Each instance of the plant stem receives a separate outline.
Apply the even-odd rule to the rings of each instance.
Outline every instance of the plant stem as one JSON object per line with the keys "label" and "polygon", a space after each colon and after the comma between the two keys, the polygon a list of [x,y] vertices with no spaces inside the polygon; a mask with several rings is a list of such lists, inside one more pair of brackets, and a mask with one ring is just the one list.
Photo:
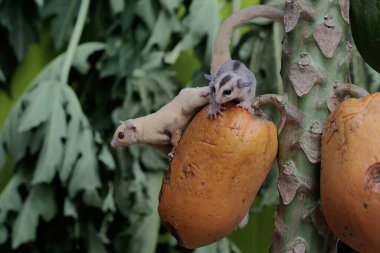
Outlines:
{"label": "plant stem", "polygon": [[61,79],[61,83],[67,84],[69,75],[69,72],[73,61],[74,55],[78,45],[84,26],[85,21],[89,7],[90,3],[90,0],[82,0],[81,3],[76,23],[74,27],[73,33],[70,39],[67,51],[66,50],[66,55],[62,69],[61,76],[60,81]]}
{"label": "plant stem", "polygon": [[342,83],[349,82],[350,47],[345,37],[348,27],[347,18],[348,10],[342,8],[347,1],[341,0],[320,1],[294,0],[286,0],[284,22],[286,34],[284,40],[281,73],[289,105],[297,108],[303,116],[302,124],[285,124],[279,139],[279,149],[278,160],[280,172],[278,186],[281,198],[275,219],[275,229],[271,253],[290,252],[311,252],[320,253],[335,252],[336,241],[325,222],[320,206],[319,185],[320,163],[320,142],[324,124],[329,114],[327,101],[337,81]]}

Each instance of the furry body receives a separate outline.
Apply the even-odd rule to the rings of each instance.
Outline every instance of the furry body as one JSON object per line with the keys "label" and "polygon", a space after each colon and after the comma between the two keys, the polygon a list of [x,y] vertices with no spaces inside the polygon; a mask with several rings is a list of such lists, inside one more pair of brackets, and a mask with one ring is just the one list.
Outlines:
{"label": "furry body", "polygon": [[157,148],[166,154],[167,154],[178,144],[184,130],[196,112],[208,103],[209,87],[196,88],[186,88],[181,90],[180,92],[172,101],[161,108],[156,112],[143,117],[127,120],[122,122],[115,132],[111,144],[112,147],[124,147],[132,144],[139,143],[149,144]]}
{"label": "furry body", "polygon": [[220,65],[217,70],[215,76],[205,76],[210,81],[209,85],[210,89],[210,103],[208,112],[209,118],[214,119],[219,115],[222,115],[223,104],[232,101],[236,101],[238,106],[248,110],[249,112],[253,113],[252,103],[255,96],[256,86],[256,80],[253,74],[242,62],[235,60],[230,60],[225,63]]}

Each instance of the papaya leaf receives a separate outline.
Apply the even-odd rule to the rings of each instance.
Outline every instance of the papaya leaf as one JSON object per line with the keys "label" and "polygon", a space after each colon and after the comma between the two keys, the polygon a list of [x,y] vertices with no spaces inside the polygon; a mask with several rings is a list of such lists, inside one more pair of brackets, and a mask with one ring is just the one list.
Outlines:
{"label": "papaya leaf", "polygon": [[80,156],[75,164],[72,175],[70,179],[69,186],[69,193],[71,197],[75,196],[79,191],[83,190],[89,192],[93,192],[102,185],[101,184],[98,172],[98,165],[96,157],[96,151],[93,142],[93,138],[92,134],[91,129],[87,121],[82,121],[81,129],[83,129],[80,135],[78,136],[77,143],[79,147],[81,156]]}
{"label": "papaya leaf", "polygon": [[218,6],[217,1],[212,1],[194,0],[191,5],[189,14],[184,20],[185,31],[184,32],[184,37],[166,57],[165,60],[168,63],[173,64],[178,58],[181,52],[192,48],[196,45],[205,37],[207,37],[207,42],[205,56],[206,62],[210,62],[210,57],[212,54],[212,50],[217,31],[220,25],[220,19]]}
{"label": "papaya leaf", "polygon": [[87,232],[88,248],[88,252],[95,253],[106,253],[108,252],[105,247],[100,238],[99,233],[91,223],[88,223],[87,226]]}
{"label": "papaya leaf", "polygon": [[158,232],[160,223],[158,214],[156,210],[158,206],[158,194],[161,186],[162,178],[162,173],[148,173],[147,176],[148,193],[151,209],[148,215],[140,219],[138,223],[135,223],[124,232],[130,237],[128,241],[124,242],[122,247],[126,247],[126,252],[141,253],[154,253],[155,251],[158,238]]}
{"label": "papaya leaf", "polygon": [[38,37],[36,24],[36,20],[38,16],[35,4],[31,1],[24,2],[25,6],[21,5],[16,1],[11,0],[7,0],[2,3],[0,10],[0,24],[7,28],[9,35],[9,41],[12,46],[14,52],[19,62],[23,59],[27,49],[32,43],[36,42]]}
{"label": "papaya leaf", "polygon": [[177,8],[181,5],[182,1],[180,0],[159,0],[159,1],[166,11],[171,12],[169,13],[174,13]]}
{"label": "papaya leaf", "polygon": [[107,146],[105,145],[103,145],[100,152],[98,157],[101,162],[105,165],[106,165],[107,168],[111,170],[115,170],[116,166],[115,162]]}
{"label": "papaya leaf", "polygon": [[73,30],[75,19],[78,12],[80,1],[74,0],[61,1],[59,0],[51,0],[47,1],[41,10],[41,13],[44,18],[52,17],[51,34],[52,32],[55,49],[59,50],[62,49],[70,37]]}
{"label": "papaya leaf", "polygon": [[4,226],[0,225],[0,244],[4,244],[8,239],[9,235],[7,228]]}
{"label": "papaya leaf", "polygon": [[26,200],[22,207],[21,211],[17,217],[13,225],[12,232],[12,248],[17,249],[21,245],[36,239],[36,233],[40,217],[46,222],[50,221],[57,213],[57,209],[56,205],[54,201],[54,194],[52,189],[49,185],[41,184],[33,187]]}
{"label": "papaya leaf", "polygon": [[45,136],[42,148],[37,163],[36,169],[34,173],[33,182],[34,184],[41,183],[47,183],[51,182],[61,164],[63,158],[64,150],[64,145],[62,141],[67,135],[66,119],[62,102],[63,102],[61,92],[65,85],[57,82],[53,82],[52,87],[54,87],[49,94],[53,99],[53,103],[51,105],[52,110],[50,118],[47,124]]}
{"label": "papaya leaf", "polygon": [[117,14],[123,11],[125,7],[125,5],[124,0],[109,0],[110,4],[113,14]]}
{"label": "papaya leaf", "polygon": [[3,145],[2,136],[1,131],[0,134],[0,174],[4,166],[5,162],[5,153]]}
{"label": "papaya leaf", "polygon": [[116,208],[113,195],[114,194],[113,185],[111,184],[109,184],[109,190],[106,197],[105,198],[102,205],[102,211],[105,212],[112,211],[110,212],[115,212],[116,210]]}
{"label": "papaya leaf", "polygon": [[19,128],[20,124],[20,119],[19,117],[22,112],[22,103],[20,99],[13,108],[9,114],[4,126],[2,130],[2,138],[5,145],[5,149],[10,153],[16,163],[20,161],[24,156],[26,152],[27,147],[28,147],[31,136],[30,132],[26,132],[21,134],[17,129]]}
{"label": "papaya leaf", "polygon": [[79,46],[73,59],[72,66],[77,69],[80,73],[84,74],[88,72],[90,68],[90,63],[89,65],[88,57],[92,54],[97,51],[100,51],[105,49],[105,44],[98,42],[89,42],[91,43],[86,43]]}
{"label": "papaya leaf", "polygon": [[97,208],[97,209],[101,209],[103,200],[101,198],[98,193],[99,192],[93,191],[91,191],[85,190],[83,194],[83,199],[84,203],[88,206],[91,206]]}
{"label": "papaya leaf", "polygon": [[44,4],[44,0],[35,0],[35,3],[41,8]]}
{"label": "papaya leaf", "polygon": [[150,29],[151,30],[153,30],[154,25],[156,21],[156,15],[154,6],[153,6],[155,1],[149,0],[141,0],[139,1],[138,2],[136,8],[137,15],[141,18]]}
{"label": "papaya leaf", "polygon": [[59,91],[59,84],[53,81],[47,80],[40,83],[31,89],[24,97],[23,102],[26,108],[20,117],[20,125],[18,131],[20,134],[37,126],[42,123],[47,121],[51,113],[52,107],[46,105],[53,105],[55,97]]}
{"label": "papaya leaf", "polygon": [[168,163],[163,159],[165,159],[163,155],[156,150],[150,147],[143,146],[142,148],[141,161],[145,168],[149,169],[150,170],[164,170],[168,167]]}
{"label": "papaya leaf", "polygon": [[[89,68],[88,62],[87,62],[90,55],[98,51],[105,49],[105,44],[97,42],[90,42],[79,45],[76,51],[73,61],[73,66],[83,71]],[[46,80],[60,80],[60,76],[62,69],[63,64],[65,57],[66,53],[63,53],[50,62],[36,77],[31,83],[32,86],[37,84]]]}
{"label": "papaya leaf", "polygon": [[2,82],[6,82],[6,78],[1,68],[0,69],[0,81]]}
{"label": "papaya leaf", "polygon": [[64,206],[64,210],[63,210],[65,218],[66,217],[71,217],[75,219],[78,219],[78,213],[73,202],[68,198],[65,198]]}
{"label": "papaya leaf", "polygon": [[67,136],[63,161],[62,165],[59,172],[59,176],[62,183],[66,184],[69,177],[72,171],[75,166],[76,161],[77,162],[81,155],[81,150],[78,141],[82,132],[80,127],[85,124],[81,110],[79,102],[73,90],[69,87],[65,87],[64,91],[63,89],[65,103],[67,104],[66,109],[66,116],[70,118],[70,120],[67,125]]}
{"label": "papaya leaf", "polygon": [[30,176],[29,176],[22,170],[18,170],[12,177],[1,194],[0,197],[0,210],[4,218],[5,218],[7,213],[10,211],[19,212],[22,206],[22,199],[19,193],[18,188],[22,185],[30,180]]}
{"label": "papaya leaf", "polygon": [[157,45],[160,50],[164,50],[167,48],[169,41],[170,43],[171,34],[180,30],[181,25],[175,16],[168,14],[168,12],[164,10],[162,10],[159,14],[158,18],[154,25],[154,27],[152,31],[152,33],[144,49],[144,52],[148,52],[150,50],[152,46]]}

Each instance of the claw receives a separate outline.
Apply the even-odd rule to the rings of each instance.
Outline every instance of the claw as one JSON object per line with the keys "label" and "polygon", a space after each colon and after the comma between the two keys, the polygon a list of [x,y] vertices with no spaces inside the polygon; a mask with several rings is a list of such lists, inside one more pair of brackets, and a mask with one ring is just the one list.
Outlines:
{"label": "claw", "polygon": [[169,152],[167,156],[170,163],[171,162],[172,162],[174,158],[174,156],[175,154],[173,149],[170,153]]}
{"label": "claw", "polygon": [[217,103],[211,103],[209,104],[208,113],[208,118],[212,120],[218,118],[218,116],[223,116],[223,111],[226,109],[225,106]]}
{"label": "claw", "polygon": [[243,104],[237,104],[236,106],[243,109],[247,110],[253,117],[254,114],[254,110],[251,106],[247,106]]}

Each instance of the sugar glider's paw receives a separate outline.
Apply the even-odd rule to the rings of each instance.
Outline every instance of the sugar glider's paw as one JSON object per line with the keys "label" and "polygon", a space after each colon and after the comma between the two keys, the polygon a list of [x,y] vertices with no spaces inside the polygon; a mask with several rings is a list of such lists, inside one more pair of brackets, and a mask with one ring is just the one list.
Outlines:
{"label": "sugar glider's paw", "polygon": [[222,106],[218,104],[209,104],[208,111],[208,118],[212,120],[215,119],[217,119],[218,116],[223,116],[223,112],[222,112],[225,108]]}
{"label": "sugar glider's paw", "polygon": [[235,106],[242,108],[246,110],[253,116],[254,116],[254,110],[251,106],[251,105],[242,104],[238,104]]}
{"label": "sugar glider's paw", "polygon": [[208,97],[210,93],[209,90],[202,90],[200,93],[200,97]]}
{"label": "sugar glider's paw", "polygon": [[167,156],[170,163],[173,161],[175,155],[174,150],[174,148],[170,153],[169,152]]}

